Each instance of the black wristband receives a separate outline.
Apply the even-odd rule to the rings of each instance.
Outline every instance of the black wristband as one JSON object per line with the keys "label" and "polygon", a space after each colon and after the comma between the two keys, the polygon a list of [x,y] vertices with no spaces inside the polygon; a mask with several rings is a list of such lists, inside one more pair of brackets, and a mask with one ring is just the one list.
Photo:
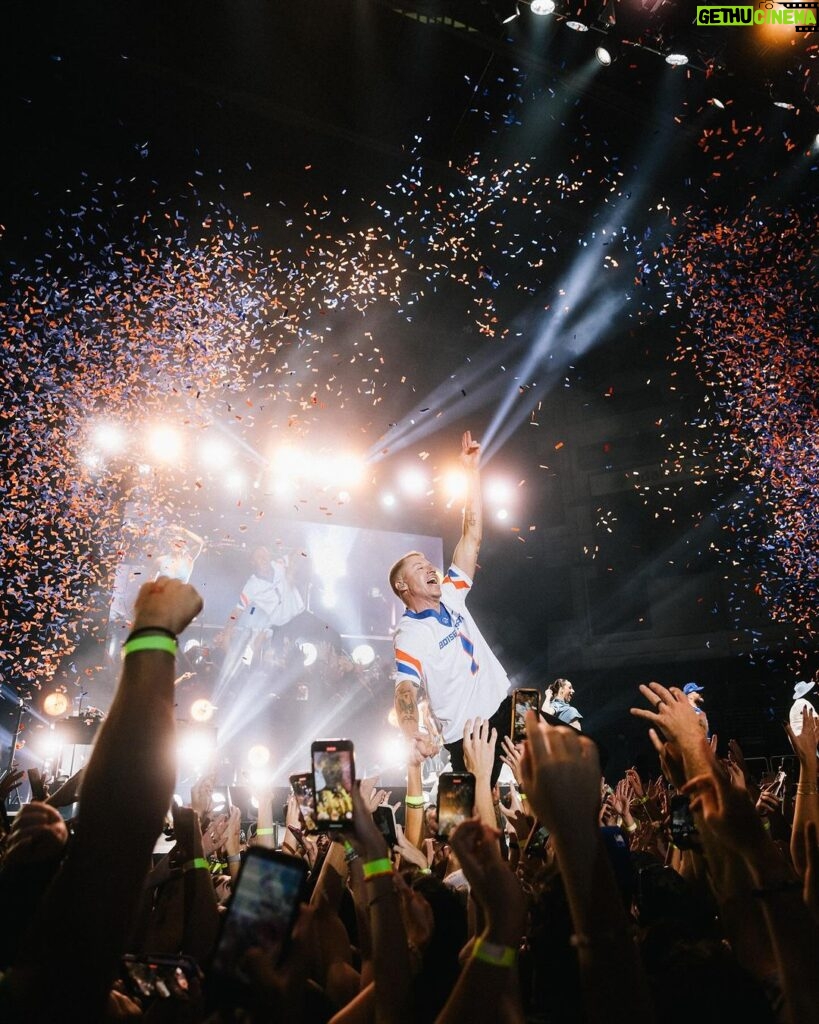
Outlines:
{"label": "black wristband", "polygon": [[155,635],[157,634],[164,635],[174,640],[177,640],[177,635],[169,629],[158,626],[144,627],[131,631],[125,642],[126,643],[135,638],[145,635]]}

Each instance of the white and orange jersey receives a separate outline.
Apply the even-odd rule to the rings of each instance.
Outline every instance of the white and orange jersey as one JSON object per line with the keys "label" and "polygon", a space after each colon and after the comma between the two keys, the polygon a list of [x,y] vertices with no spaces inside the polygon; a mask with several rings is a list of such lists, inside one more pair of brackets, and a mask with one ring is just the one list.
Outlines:
{"label": "white and orange jersey", "polygon": [[442,729],[444,742],[449,743],[462,738],[464,724],[470,717],[490,718],[507,694],[511,685],[504,669],[486,642],[465,606],[473,581],[453,565],[442,580],[440,608],[438,612],[431,609],[416,613],[406,609],[400,620],[394,636],[396,667],[396,684],[407,681],[425,689],[431,710]]}

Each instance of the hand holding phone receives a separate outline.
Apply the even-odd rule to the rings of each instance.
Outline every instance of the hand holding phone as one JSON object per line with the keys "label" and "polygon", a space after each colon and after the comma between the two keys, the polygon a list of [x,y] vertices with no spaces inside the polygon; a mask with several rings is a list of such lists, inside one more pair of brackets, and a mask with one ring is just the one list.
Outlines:
{"label": "hand holding phone", "polygon": [[242,865],[216,947],[208,976],[217,1000],[232,999],[247,989],[251,982],[242,965],[246,952],[251,949],[262,949],[276,964],[286,949],[304,892],[307,868],[302,860],[259,847],[251,847]]}
{"label": "hand holding phone", "polygon": [[440,839],[447,840],[455,827],[474,815],[475,795],[475,776],[470,773],[444,773],[439,776],[437,805],[438,833]]}
{"label": "hand holding phone", "polygon": [[338,830],[351,826],[353,818],[352,792],[355,780],[354,749],[352,741],[344,739],[315,740],[311,746],[311,757],[313,772],[313,791],[315,795],[315,825],[320,832]]}
{"label": "hand holding phone", "polygon": [[527,710],[539,711],[541,701],[539,689],[517,689],[513,691],[511,725],[509,734],[515,744],[523,742],[526,738],[525,718]]}
{"label": "hand holding phone", "polygon": [[292,791],[298,804],[300,818],[305,830],[309,832],[316,832],[316,817],[315,797],[313,786],[313,776],[310,772],[291,775],[289,779]]}

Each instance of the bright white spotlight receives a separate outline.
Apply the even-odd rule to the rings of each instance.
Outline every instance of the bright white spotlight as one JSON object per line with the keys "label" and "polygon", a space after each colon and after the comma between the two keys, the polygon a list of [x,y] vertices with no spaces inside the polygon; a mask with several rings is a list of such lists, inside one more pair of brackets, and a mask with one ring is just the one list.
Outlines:
{"label": "bright white spotlight", "polygon": [[194,766],[198,766],[207,762],[214,752],[213,737],[208,734],[193,732],[188,732],[181,741],[178,747],[178,754],[180,759]]}
{"label": "bright white spotlight", "polygon": [[595,54],[596,58],[601,65],[605,66],[609,66],[613,63],[613,58],[612,54],[608,48],[602,45],[595,48]]}
{"label": "bright white spotlight", "polygon": [[725,105],[723,101],[716,97],[711,97],[708,101],[709,104],[714,106],[720,109],[725,109]]}
{"label": "bright white spotlight", "polygon": [[310,666],[316,662],[318,655],[318,649],[312,642],[302,642],[299,647],[303,655],[303,663],[305,667]]}
{"label": "bright white spotlight", "polygon": [[234,493],[241,491],[245,485],[246,479],[243,473],[238,470],[233,470],[224,476],[224,485],[226,489]]}
{"label": "bright white spotlight", "polygon": [[513,493],[511,485],[507,481],[497,478],[487,482],[485,490],[486,497],[488,501],[494,504],[503,504],[509,501]]}
{"label": "bright white spotlight", "polygon": [[502,508],[497,511],[496,516],[497,519],[503,521],[507,520],[509,516],[508,510]]}
{"label": "bright white spotlight", "polygon": [[466,497],[467,491],[467,478],[465,473],[460,470],[452,470],[445,474],[443,481],[443,485],[444,491],[448,500],[453,500]]}
{"label": "bright white spotlight", "polygon": [[351,501],[351,496],[349,492],[345,490],[340,490],[337,496],[338,503],[342,505],[347,504]]}
{"label": "bright white spotlight", "polygon": [[93,471],[101,469],[103,462],[101,455],[95,451],[88,451],[83,454],[82,459],[83,464],[89,469]]}
{"label": "bright white spotlight", "polygon": [[675,67],[679,67],[687,65],[689,61],[688,56],[680,52],[673,51],[665,57],[665,62],[671,66]]}
{"label": "bright white spotlight", "polygon": [[383,506],[387,508],[393,508],[396,504],[396,498],[391,492],[387,492],[382,495],[381,500]]}
{"label": "bright white spotlight", "polygon": [[352,652],[352,659],[354,663],[363,666],[368,666],[375,660],[375,650],[368,644],[360,644],[355,647]]}
{"label": "bright white spotlight", "polygon": [[116,454],[122,452],[125,446],[125,437],[124,433],[120,427],[114,424],[105,422],[97,424],[93,432],[92,439],[95,446],[102,451],[108,454]]}
{"label": "bright white spotlight", "polygon": [[247,759],[251,766],[255,768],[261,768],[269,762],[271,755],[269,748],[262,744],[256,744],[248,750]]}
{"label": "bright white spotlight", "polygon": [[573,19],[566,21],[566,26],[570,29],[577,32],[589,32],[589,26],[582,22]]}
{"label": "bright white spotlight", "polygon": [[356,485],[361,481],[365,467],[362,459],[355,455],[347,454],[337,458],[329,458],[328,463],[327,473],[335,484],[339,486],[351,487]]}
{"label": "bright white spotlight", "polygon": [[402,471],[399,478],[399,482],[401,487],[404,492],[413,497],[419,497],[424,494],[428,485],[428,481],[426,476],[418,467],[411,467]]}
{"label": "bright white spotlight", "polygon": [[774,100],[773,105],[781,109],[791,110],[795,110],[795,104],[789,101],[785,100]]}
{"label": "bright white spotlight", "polygon": [[219,436],[205,436],[200,439],[198,446],[198,457],[201,463],[210,471],[217,471],[226,467],[231,459],[231,447]]}
{"label": "bright white spotlight", "polygon": [[57,735],[52,725],[40,739],[37,745],[39,753],[45,758],[52,758],[57,756],[60,752],[61,744]]}
{"label": "bright white spotlight", "polygon": [[510,8],[502,17],[502,23],[506,24],[511,22],[519,16],[520,12],[518,4],[515,2],[513,8]]}
{"label": "bright white spotlight", "polygon": [[405,764],[407,756],[407,744],[402,735],[392,735],[383,737],[380,745],[381,755],[385,763],[389,765]]}
{"label": "bright white spotlight", "polygon": [[554,0],[532,0],[530,7],[531,13],[536,15],[545,16],[554,13],[556,5]]}
{"label": "bright white spotlight", "polygon": [[190,710],[190,716],[194,721],[203,722],[207,722],[212,718],[216,708],[207,698],[199,698],[192,703]]}
{"label": "bright white spotlight", "polygon": [[52,717],[58,717],[64,715],[67,711],[69,706],[69,702],[66,694],[60,691],[56,691],[47,695],[43,703],[43,709],[46,714]]}
{"label": "bright white spotlight", "polygon": [[177,461],[181,455],[183,447],[182,437],[176,429],[166,424],[157,424],[148,431],[147,446],[149,452],[156,462],[171,463]]}

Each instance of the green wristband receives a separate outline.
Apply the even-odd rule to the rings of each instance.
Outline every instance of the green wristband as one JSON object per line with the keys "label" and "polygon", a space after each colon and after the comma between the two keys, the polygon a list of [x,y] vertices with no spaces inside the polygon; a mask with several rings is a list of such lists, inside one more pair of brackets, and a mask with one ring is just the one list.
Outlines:
{"label": "green wristband", "polygon": [[275,835],[277,830],[271,827],[272,828],[257,828],[256,833],[254,833],[258,836]]}
{"label": "green wristband", "polygon": [[404,799],[405,804],[410,807],[416,807],[420,808],[424,806],[425,800],[423,796],[411,796],[407,795]]}
{"label": "green wristband", "polygon": [[205,858],[199,857],[201,858],[195,858],[183,864],[183,871],[187,872],[188,871],[198,869],[202,869],[208,871],[210,870],[210,864]]}
{"label": "green wristband", "polygon": [[505,968],[511,968],[516,964],[517,952],[514,948],[486,942],[480,937],[475,943],[473,949],[473,958],[496,967]]}
{"label": "green wristband", "polygon": [[159,635],[153,635],[151,636],[141,636],[128,641],[123,645],[121,653],[123,659],[128,655],[132,653],[149,650],[162,651],[175,656],[178,648],[177,641],[167,636]]}
{"label": "green wristband", "polygon": [[391,860],[387,857],[363,863],[362,868],[365,880],[368,880],[393,873],[393,868]]}

